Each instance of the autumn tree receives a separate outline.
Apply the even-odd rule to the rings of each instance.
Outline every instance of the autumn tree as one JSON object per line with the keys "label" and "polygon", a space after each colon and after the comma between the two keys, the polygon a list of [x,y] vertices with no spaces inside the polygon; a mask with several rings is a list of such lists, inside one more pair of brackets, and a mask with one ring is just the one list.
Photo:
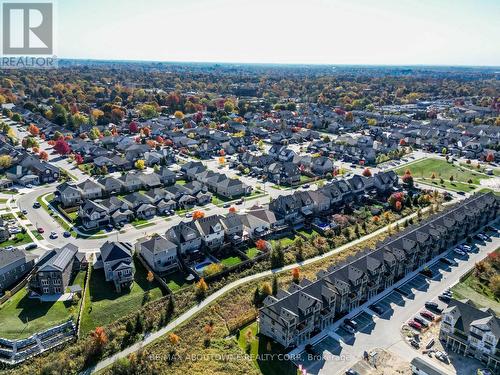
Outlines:
{"label": "autumn tree", "polygon": [[168,340],[170,344],[174,346],[179,344],[180,340],[180,337],[174,333],[170,333],[168,336]]}
{"label": "autumn tree", "polygon": [[185,117],[184,116],[183,112],[179,111],[175,111],[174,116],[176,118],[181,120]]}
{"label": "autumn tree", "polygon": [[486,161],[489,163],[493,162],[495,159],[495,157],[493,153],[492,152],[488,152],[487,156],[486,157]]}
{"label": "autumn tree", "polygon": [[236,212],[236,208],[233,206],[231,206],[228,211],[230,212],[228,213],[235,213]]}
{"label": "autumn tree", "polygon": [[145,169],[145,161],[141,159],[140,159],[135,162],[135,167],[136,169],[141,170]]}
{"label": "autumn tree", "polygon": [[48,160],[48,153],[46,151],[42,150],[43,151],[40,151],[38,155],[41,160],[46,161]]}
{"label": "autumn tree", "polygon": [[203,211],[197,210],[195,211],[194,211],[192,216],[193,220],[197,220],[202,218],[206,215],[205,214]]}
{"label": "autumn tree", "polygon": [[208,286],[203,277],[195,284],[195,293],[198,299],[203,299],[205,296],[208,289]]}
{"label": "autumn tree", "polygon": [[263,282],[261,286],[261,291],[264,296],[268,296],[272,295],[272,287],[270,283],[268,282]]}
{"label": "autumn tree", "polygon": [[300,269],[297,267],[296,267],[292,269],[292,278],[293,282],[298,283],[300,280]]}
{"label": "autumn tree", "polygon": [[372,174],[369,168],[365,168],[362,173],[363,176],[367,177],[371,177],[372,175]]}
{"label": "autumn tree", "polygon": [[79,154],[75,154],[74,160],[77,165],[79,165],[83,163],[84,161],[83,157]]}
{"label": "autumn tree", "polygon": [[129,131],[132,133],[137,133],[139,129],[138,127],[138,123],[134,121],[133,121],[129,123]]}
{"label": "autumn tree", "polygon": [[39,128],[35,125],[34,124],[30,124],[28,128],[28,132],[33,136],[38,136],[40,132]]}
{"label": "autumn tree", "polygon": [[262,239],[258,239],[256,242],[256,248],[261,251],[265,251],[267,248],[267,243],[266,241]]}
{"label": "autumn tree", "polygon": [[71,149],[69,145],[65,140],[61,139],[60,139],[56,141],[53,147],[56,152],[61,155],[66,155],[70,153],[71,151]]}
{"label": "autumn tree", "polygon": [[0,168],[4,169],[8,169],[12,164],[12,157],[9,155],[0,155]]}

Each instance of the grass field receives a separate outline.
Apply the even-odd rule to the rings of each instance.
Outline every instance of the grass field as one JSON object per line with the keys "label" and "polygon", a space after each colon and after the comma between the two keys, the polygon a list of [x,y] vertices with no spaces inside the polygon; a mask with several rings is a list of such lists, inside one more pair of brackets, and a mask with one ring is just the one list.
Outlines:
{"label": "grass field", "polygon": [[432,175],[435,174],[435,179],[439,180],[441,178],[449,181],[450,176],[453,176],[454,180],[458,182],[469,183],[469,179],[472,184],[479,185],[481,179],[489,178],[488,176],[481,174],[460,166],[450,163],[443,159],[426,158],[408,166],[401,167],[395,170],[398,175],[404,175],[406,170],[410,170],[414,178],[430,180]]}
{"label": "grass field", "polygon": [[[44,330],[66,321],[71,317],[76,321],[79,305],[73,305],[71,301],[63,302],[41,302],[37,299],[28,299],[26,287],[14,294],[7,302],[0,306],[0,337],[12,339],[17,338],[26,338],[37,332]],[[83,287],[85,272],[81,272],[76,275],[74,281],[70,284],[78,284]]]}
{"label": "grass field", "polygon": [[232,256],[234,257],[230,257],[223,259],[220,261],[224,266],[229,267],[233,266],[237,264],[241,263],[242,260],[237,256]]}
{"label": "grass field", "polygon": [[490,308],[495,311],[497,315],[500,314],[500,303],[490,298],[486,295],[477,291],[469,285],[468,279],[463,282],[456,285],[452,288],[453,297],[457,299],[469,299],[473,301],[478,307],[486,307]]}
{"label": "grass field", "polygon": [[[238,333],[237,341],[239,346],[246,354],[250,355],[255,365],[263,375],[280,374],[297,374],[297,369],[291,361],[277,360],[277,354],[281,354],[285,353],[282,347],[275,343],[271,340],[257,333],[257,323],[254,322],[249,325],[243,327]],[[261,358],[265,358],[264,354],[275,354],[276,356],[269,357],[272,359],[258,359],[257,356],[261,354]]]}
{"label": "grass field", "polygon": [[185,275],[181,272],[179,271],[168,275],[164,277],[164,279],[170,290],[174,293],[187,286],[191,283],[185,280]]}
{"label": "grass field", "polygon": [[92,270],[90,279],[88,292],[85,299],[85,307],[82,313],[82,319],[81,328],[84,335],[99,326],[108,324],[136,310],[143,305],[145,292],[150,290],[150,300],[154,300],[161,297],[163,293],[156,281],[150,282],[146,280],[147,273],[143,266],[137,261],[135,261],[135,279],[131,287],[130,291],[122,291],[122,293],[117,293],[112,282],[105,281],[104,273],[102,269]]}

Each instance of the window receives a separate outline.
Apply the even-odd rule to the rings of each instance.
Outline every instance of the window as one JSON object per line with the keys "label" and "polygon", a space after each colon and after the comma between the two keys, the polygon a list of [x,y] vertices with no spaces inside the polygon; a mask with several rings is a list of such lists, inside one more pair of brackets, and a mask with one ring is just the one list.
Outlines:
{"label": "window", "polygon": [[49,292],[49,288],[45,287],[43,289],[43,293],[46,294],[50,293]]}
{"label": "window", "polygon": [[60,287],[56,287],[55,290],[56,293],[62,293],[62,289]]}
{"label": "window", "polygon": [[48,280],[44,279],[41,280],[41,285],[46,286],[50,285],[49,284]]}

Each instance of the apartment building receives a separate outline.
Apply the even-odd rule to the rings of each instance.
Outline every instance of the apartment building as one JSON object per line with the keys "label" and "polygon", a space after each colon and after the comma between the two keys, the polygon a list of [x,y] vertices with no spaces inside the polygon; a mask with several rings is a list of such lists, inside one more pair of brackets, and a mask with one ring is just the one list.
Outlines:
{"label": "apartment building", "polygon": [[450,208],[429,218],[418,225],[409,227],[396,235],[377,245],[376,249],[366,249],[341,263],[319,272],[316,281],[303,280],[298,284],[292,284],[288,290],[281,290],[274,296],[268,296],[259,312],[260,332],[287,347],[300,345],[329,325],[387,288],[391,285],[483,226],[496,219],[499,209],[499,200],[493,193],[475,195]]}

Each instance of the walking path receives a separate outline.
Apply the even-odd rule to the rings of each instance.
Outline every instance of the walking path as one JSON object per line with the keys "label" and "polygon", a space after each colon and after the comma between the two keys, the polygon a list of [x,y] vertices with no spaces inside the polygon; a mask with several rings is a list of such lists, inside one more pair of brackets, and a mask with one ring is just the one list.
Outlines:
{"label": "walking path", "polygon": [[[94,367],[88,370],[91,373],[99,371],[111,365],[117,360],[125,357],[158,339],[188,320],[222,296],[233,289],[237,287],[258,279],[275,274],[291,270],[296,267],[302,266],[316,262],[341,252],[364,241],[377,236],[396,224],[402,224],[410,218],[416,217],[418,213],[413,213],[393,223],[381,228],[376,231],[361,238],[357,239],[323,254],[314,257],[301,262],[295,263],[276,269],[265,271],[239,279],[229,284],[210,295],[204,300],[181,315],[166,326],[144,338],[144,339],[121,351],[101,361]],[[449,205],[465,199],[465,197],[458,197],[445,204]],[[423,211],[424,213],[431,208],[427,207]]]}

